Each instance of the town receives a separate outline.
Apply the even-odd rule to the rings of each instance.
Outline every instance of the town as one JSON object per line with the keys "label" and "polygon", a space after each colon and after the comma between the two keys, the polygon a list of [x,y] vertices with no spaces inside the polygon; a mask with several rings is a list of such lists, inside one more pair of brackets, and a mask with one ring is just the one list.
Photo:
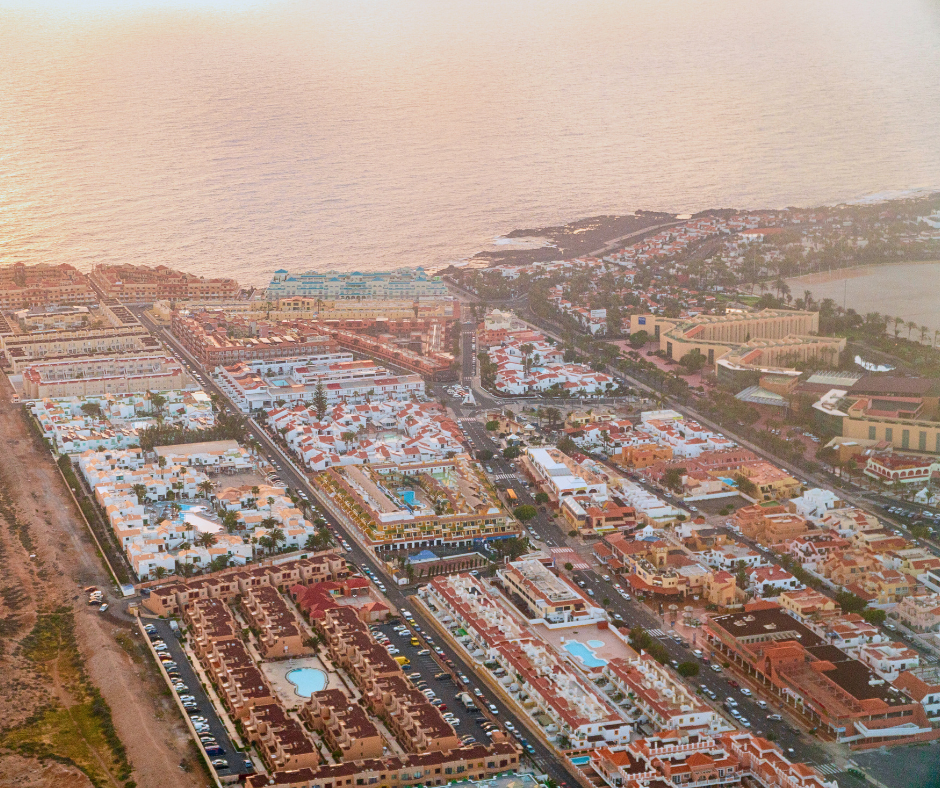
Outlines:
{"label": "town", "polygon": [[404,788],[465,782],[504,786],[647,788],[664,785],[811,788],[885,784],[872,774],[873,752],[899,766],[911,746],[940,741],[940,364],[930,336],[887,318],[791,295],[782,278],[824,265],[836,244],[848,256],[895,244],[927,254],[940,237],[917,218],[935,214],[934,201],[860,207],[848,219],[834,211],[723,212],[675,220],[597,258],[384,272],[276,271],[267,289],[145,266],[11,266],[0,279],[0,347],[10,406],[18,408],[75,502],[75,529],[95,542],[112,582],[85,588],[89,611],[127,629],[146,649],[213,783],[306,788],[382,785]]}

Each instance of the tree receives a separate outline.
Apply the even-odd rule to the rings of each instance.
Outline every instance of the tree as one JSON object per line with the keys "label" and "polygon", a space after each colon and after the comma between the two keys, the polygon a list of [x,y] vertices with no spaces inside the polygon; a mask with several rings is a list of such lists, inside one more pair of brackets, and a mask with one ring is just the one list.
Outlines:
{"label": "tree", "polygon": [[132,490],[138,499],[138,503],[143,504],[147,494],[147,489],[145,485],[139,483],[133,485]]}
{"label": "tree", "polygon": [[155,579],[160,579],[164,578],[167,574],[167,570],[164,566],[159,566],[154,569],[153,575]]}
{"label": "tree", "polygon": [[275,528],[270,532],[270,536],[274,549],[276,550],[279,544],[286,541],[286,537],[284,531],[280,528]]}
{"label": "tree", "polygon": [[690,374],[700,371],[704,367],[707,362],[706,357],[696,348],[680,358],[679,363],[688,370]]}
{"label": "tree", "polygon": [[493,420],[486,422],[485,427],[486,431],[494,431],[498,430],[499,426],[499,421]]}
{"label": "tree", "polygon": [[222,518],[222,523],[228,533],[232,533],[238,526],[238,517],[235,511],[231,510],[227,510]]}
{"label": "tree", "polygon": [[545,411],[545,416],[548,422],[549,429],[553,429],[561,420],[561,412],[556,407],[548,407]]}
{"label": "tree", "polygon": [[665,472],[662,479],[664,486],[677,492],[681,492],[682,488],[682,479],[686,474],[686,468],[682,467],[670,467]]}
{"label": "tree", "polygon": [[861,614],[868,623],[875,625],[880,625],[884,623],[886,619],[886,614],[885,610],[879,609],[865,609]]}
{"label": "tree", "polygon": [[208,549],[214,546],[218,541],[215,534],[208,532],[201,532],[195,539],[196,544],[205,548]]}
{"label": "tree", "polygon": [[548,494],[544,491],[540,491],[535,494],[534,499],[536,504],[543,505],[547,503],[550,499]]}
{"label": "tree", "polygon": [[748,583],[747,564],[742,560],[740,560],[737,565],[736,578],[736,584],[740,590],[746,590]]}
{"label": "tree", "polygon": [[693,677],[699,674],[700,667],[698,663],[690,661],[686,661],[679,664],[677,670],[680,675],[687,678]]}
{"label": "tree", "polygon": [[198,488],[207,498],[213,489],[213,485],[211,481],[206,479],[199,483]]}
{"label": "tree", "polygon": [[574,568],[572,563],[567,561],[564,565],[564,569],[567,571],[573,571]]}
{"label": "tree", "polygon": [[734,476],[734,479],[740,492],[752,498],[758,495],[758,488],[752,481],[742,474],[740,472]]}
{"label": "tree", "polygon": [[484,449],[476,452],[476,456],[478,460],[482,462],[486,462],[493,458],[493,452],[489,450]]}
{"label": "tree", "polygon": [[102,418],[102,410],[99,403],[88,402],[81,405],[81,411],[87,416],[98,418]]}
{"label": "tree", "polygon": [[262,554],[266,553],[273,546],[273,542],[269,535],[264,535],[257,540],[257,544],[262,548]]}
{"label": "tree", "polygon": [[313,406],[318,420],[322,420],[328,409],[328,402],[322,380],[319,380],[316,387],[313,399]]}
{"label": "tree", "polygon": [[640,330],[631,334],[630,333],[629,342],[632,347],[638,350],[645,346],[650,340],[650,335],[644,330]]}
{"label": "tree", "polygon": [[157,392],[149,392],[149,396],[151,407],[157,415],[162,414],[167,401],[166,397]]}
{"label": "tree", "polygon": [[570,437],[566,435],[559,440],[556,445],[559,451],[568,454],[578,451],[578,447]]}
{"label": "tree", "polygon": [[505,459],[510,460],[517,458],[520,454],[519,448],[515,446],[509,446],[502,450],[502,455]]}
{"label": "tree", "polygon": [[513,515],[521,522],[525,523],[537,516],[538,512],[534,506],[528,505],[522,505],[517,507],[513,511]]}

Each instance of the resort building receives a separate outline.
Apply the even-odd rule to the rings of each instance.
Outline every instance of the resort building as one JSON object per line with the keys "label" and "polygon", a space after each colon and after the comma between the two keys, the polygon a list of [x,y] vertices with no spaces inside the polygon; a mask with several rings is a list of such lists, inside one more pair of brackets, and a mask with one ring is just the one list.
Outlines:
{"label": "resort building", "polygon": [[35,362],[26,367],[23,373],[22,398],[28,400],[48,398],[83,397],[111,394],[118,395],[138,392],[179,390],[184,386],[184,375],[182,366],[174,357],[152,353],[138,355],[126,355],[107,357],[82,357]]}
{"label": "resort building", "polygon": [[723,315],[700,315],[683,319],[667,318],[661,315],[635,315],[631,317],[631,332],[643,330],[657,339],[666,357],[677,361],[690,353],[697,352],[722,375],[734,380],[754,378],[755,384],[761,372],[770,372],[799,374],[792,368],[798,363],[820,359],[833,365],[846,345],[845,338],[818,337],[819,312],[776,309],[766,309],[758,312],[731,311]]}
{"label": "resort building", "polygon": [[940,732],[933,730],[920,704],[879,679],[866,664],[850,657],[773,603],[760,602],[745,606],[744,612],[712,616],[707,619],[706,633],[710,646],[734,667],[777,695],[790,709],[842,742],[864,747],[887,743],[908,743],[936,738]]}
{"label": "resort building", "polygon": [[[508,691],[521,709],[562,749],[580,750],[599,742],[617,745],[629,742],[634,724],[586,678],[579,673],[546,642],[519,623],[496,595],[491,595],[477,578],[465,574],[447,577],[435,577],[425,588],[429,603],[465,632],[463,646],[473,656],[483,662],[496,662],[509,678],[505,683]],[[607,663],[603,659],[590,662],[599,669]]]}
{"label": "resort building", "polygon": [[315,476],[315,482],[326,495],[330,497],[346,521],[361,532],[367,543],[381,550],[404,549],[437,546],[469,547],[494,539],[517,537],[521,530],[502,509],[495,491],[478,466],[464,454],[432,462],[352,465],[331,468]]}
{"label": "resort building", "polygon": [[412,268],[402,268],[392,271],[342,272],[332,270],[324,272],[308,271],[294,275],[283,269],[276,271],[267,289],[267,296],[270,300],[296,296],[327,300],[398,300],[448,297],[447,287],[440,278],[427,274],[422,267]]}
{"label": "resort building", "polygon": [[327,321],[363,320],[367,321],[407,319],[425,320],[429,319],[446,320],[455,320],[460,318],[460,303],[457,299],[442,295],[432,297],[420,296],[398,300],[380,298],[373,300],[332,299],[304,296],[283,297],[268,305],[270,309],[266,310],[269,319],[277,320],[296,319]]}
{"label": "resort building", "polygon": [[272,409],[267,416],[268,425],[280,434],[304,465],[316,471],[342,465],[356,465],[394,462],[399,464],[424,463],[452,457],[465,451],[465,437],[456,422],[449,418],[438,403],[388,399],[360,404],[336,404],[319,418],[314,407],[306,408],[301,405]]}
{"label": "resort building", "polygon": [[940,459],[901,455],[887,453],[872,456],[868,458],[864,471],[865,475],[888,484],[923,484],[931,479],[934,473],[940,472]]}
{"label": "resort building", "polygon": [[236,280],[228,278],[206,278],[168,268],[162,265],[154,267],[128,264],[95,265],[89,277],[91,282],[106,295],[124,302],[135,304],[152,303],[159,300],[223,300],[236,298],[241,290]]}
{"label": "resort building", "polygon": [[321,356],[282,359],[275,362],[268,360],[244,361],[232,365],[219,367],[217,371],[219,386],[244,413],[295,404],[312,402],[320,385],[330,406],[342,403],[357,404],[375,400],[399,399],[404,400],[425,395],[424,380],[418,375],[397,375],[369,360],[353,361],[351,353],[329,353]]}
{"label": "resort building", "polygon": [[595,500],[604,501],[608,496],[606,481],[573,461],[571,458],[554,448],[526,448],[522,467],[532,479],[537,490],[546,493],[553,507],[559,507],[565,498],[571,496],[590,496]]}
{"label": "resort building", "polygon": [[285,359],[327,355],[338,351],[339,347],[330,337],[312,328],[301,330],[261,322],[251,336],[230,336],[227,329],[220,327],[224,320],[221,314],[204,312],[192,315],[174,311],[171,325],[173,334],[192,356],[208,369],[234,364],[238,362],[258,360],[278,361]]}
{"label": "resort building", "polygon": [[97,302],[98,296],[88,282],[86,276],[69,264],[55,265],[40,264],[29,266],[19,262],[0,268],[0,311],[7,312],[45,305],[89,305]]}
{"label": "resort building", "polygon": [[512,562],[497,571],[497,575],[508,590],[518,595],[530,609],[533,618],[540,619],[553,623],[582,621],[587,624],[589,619],[606,620],[602,610],[591,605],[586,598],[564,579],[556,575],[538,559],[529,558]]}

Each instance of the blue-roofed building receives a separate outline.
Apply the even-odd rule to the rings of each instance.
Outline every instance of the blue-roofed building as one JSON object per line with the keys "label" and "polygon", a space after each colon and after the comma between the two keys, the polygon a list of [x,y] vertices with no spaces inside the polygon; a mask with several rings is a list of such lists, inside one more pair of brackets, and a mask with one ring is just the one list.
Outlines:
{"label": "blue-roofed building", "polygon": [[321,298],[327,300],[372,299],[400,299],[439,298],[448,296],[447,288],[439,277],[431,276],[421,267],[383,271],[368,272],[308,271],[294,275],[282,269],[275,272],[267,290],[267,298],[272,299],[295,297]]}

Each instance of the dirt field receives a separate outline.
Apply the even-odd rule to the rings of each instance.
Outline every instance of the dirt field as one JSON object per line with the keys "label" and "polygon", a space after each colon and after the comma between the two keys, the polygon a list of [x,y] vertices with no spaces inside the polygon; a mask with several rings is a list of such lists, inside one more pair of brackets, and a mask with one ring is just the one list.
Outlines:
{"label": "dirt field", "polygon": [[[130,778],[143,788],[205,786],[209,781],[194,756],[182,721],[141,644],[141,639],[120,600],[50,455],[32,434],[20,406],[10,403],[10,388],[3,381],[0,396],[0,644],[0,727],[0,785],[52,788],[92,785],[86,776],[69,764],[21,756],[47,753],[74,761],[106,784],[122,787]],[[113,608],[103,615],[85,605],[81,588],[90,585],[101,587]],[[96,700],[97,690],[111,708],[111,718]]]}

